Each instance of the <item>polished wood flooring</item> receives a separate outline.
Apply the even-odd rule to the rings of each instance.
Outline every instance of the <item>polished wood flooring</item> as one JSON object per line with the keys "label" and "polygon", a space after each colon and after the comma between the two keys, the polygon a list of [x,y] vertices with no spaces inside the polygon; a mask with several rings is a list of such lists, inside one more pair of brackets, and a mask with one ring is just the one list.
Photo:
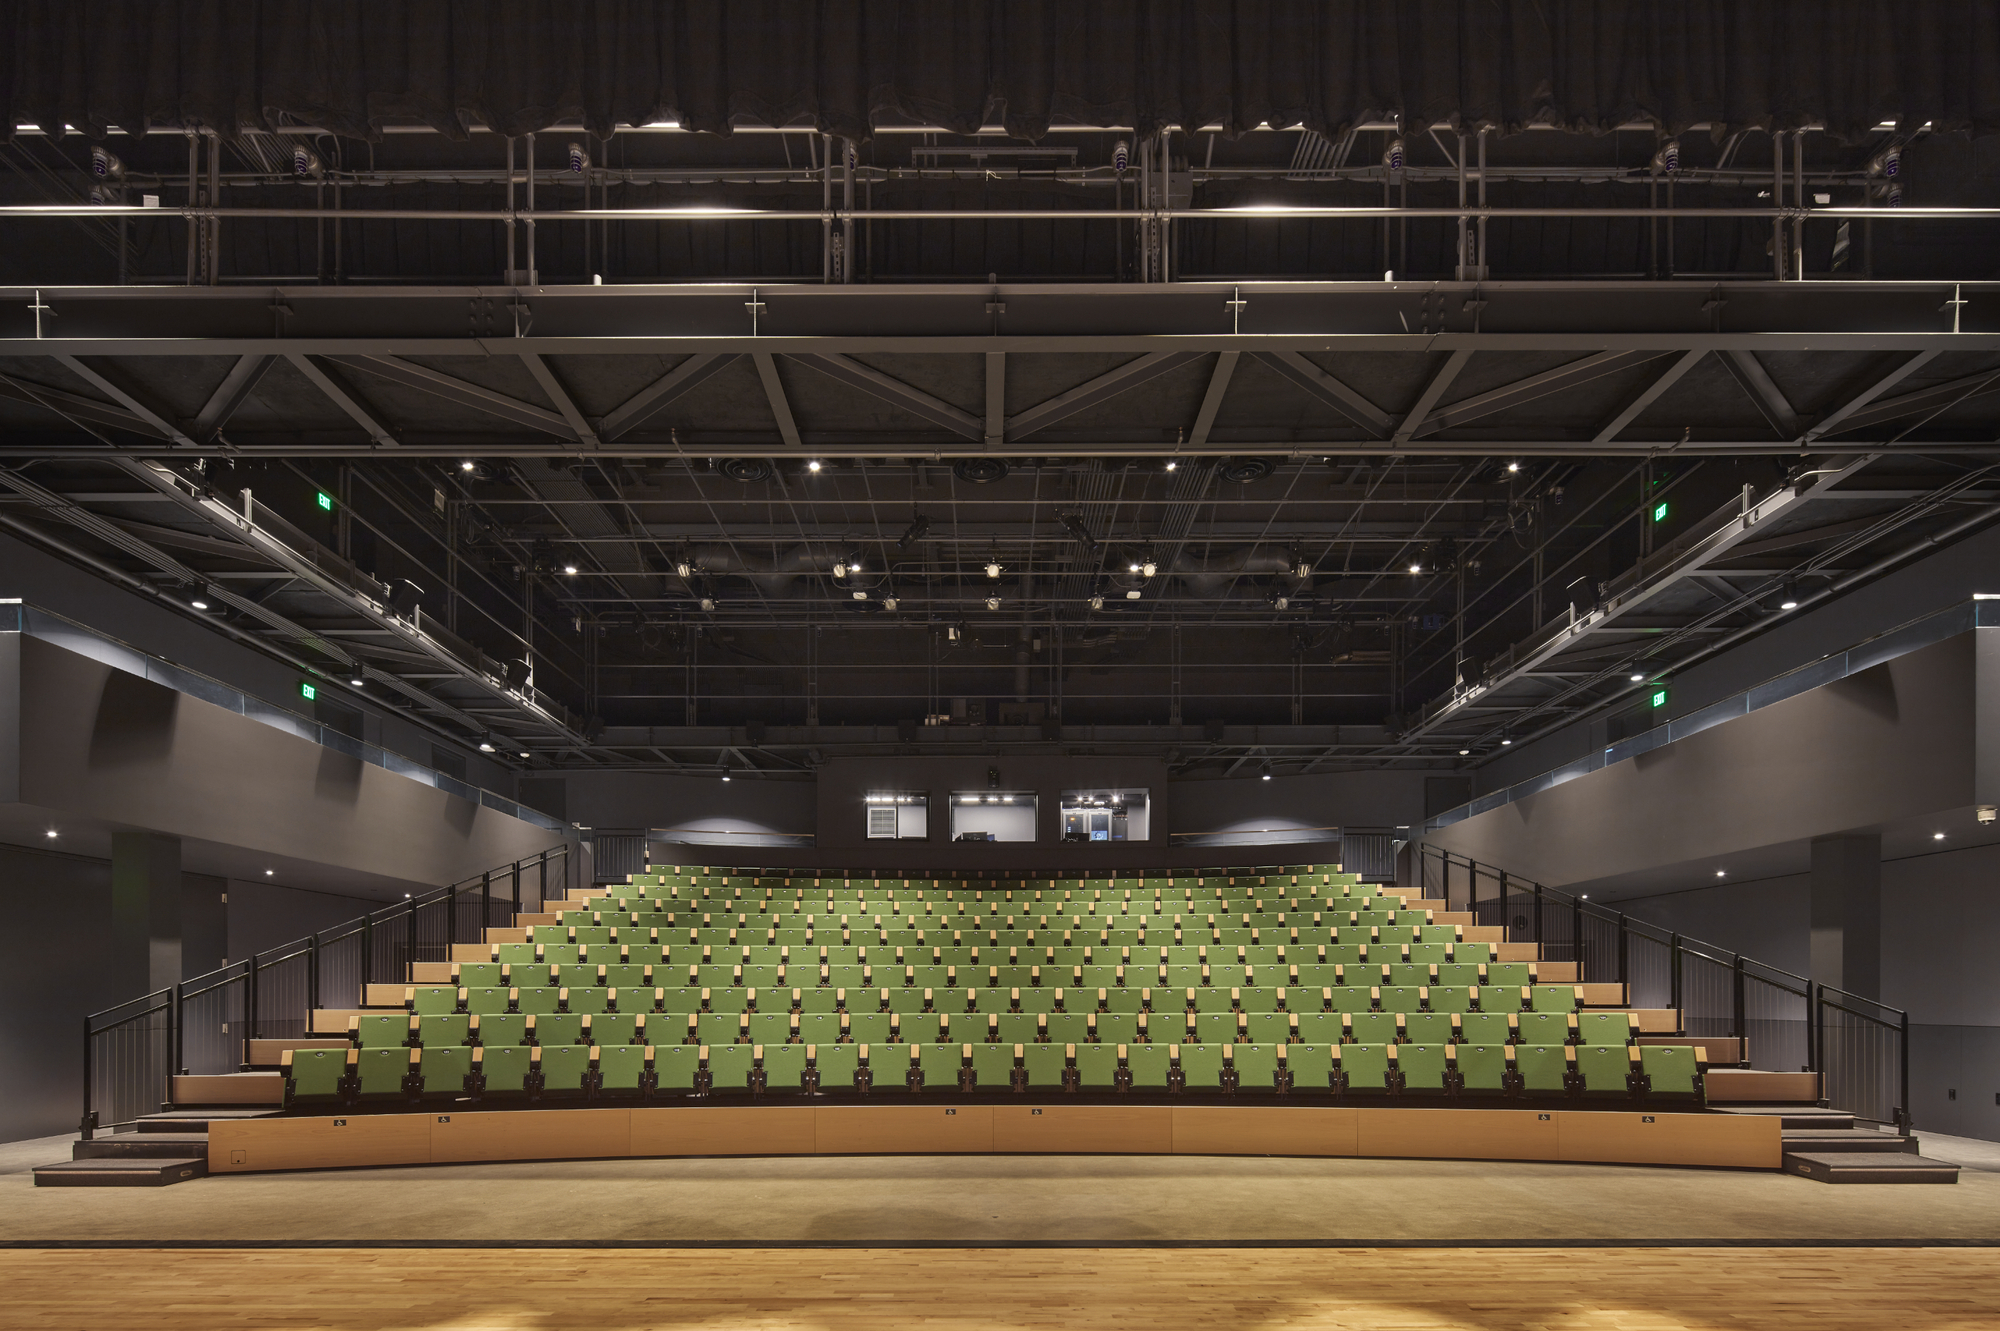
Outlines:
{"label": "polished wood flooring", "polygon": [[1517,1331],[1673,1331],[1680,1328],[1812,1328],[1816,1331],[1921,1331],[2000,1327],[2000,1250],[1988,1249],[1157,1249],[428,1250],[0,1250],[0,1328],[146,1327],[149,1331],[209,1331],[213,1328],[484,1331],[625,1331],[638,1328],[854,1328],[1112,1328],[1135,1331],[1225,1327]]}

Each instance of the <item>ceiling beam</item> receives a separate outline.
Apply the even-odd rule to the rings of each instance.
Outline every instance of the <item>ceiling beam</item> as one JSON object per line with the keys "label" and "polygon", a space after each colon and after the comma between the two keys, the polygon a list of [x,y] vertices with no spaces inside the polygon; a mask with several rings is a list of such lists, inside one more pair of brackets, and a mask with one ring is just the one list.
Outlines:
{"label": "ceiling beam", "polygon": [[239,357],[228,373],[210,396],[193,423],[193,434],[204,442],[211,442],[217,437],[234,413],[254,390],[276,360],[276,356],[251,353]]}
{"label": "ceiling beam", "polygon": [[982,442],[990,448],[1004,443],[1006,425],[1005,416],[1005,394],[1006,352],[988,352],[984,354],[985,372],[985,412]]}
{"label": "ceiling beam", "polygon": [[1474,352],[1466,349],[1451,351],[1444,363],[1432,376],[1410,409],[1404,416],[1393,436],[1393,443],[1398,446],[1408,443],[1423,425],[1434,406],[1469,361]]}
{"label": "ceiling beam", "polygon": [[[569,439],[582,438],[560,413],[554,412],[391,355],[348,355],[330,357],[335,363],[382,377],[486,414]],[[528,354],[526,349],[515,354]]]}
{"label": "ceiling beam", "polygon": [[148,424],[153,429],[176,445],[189,446],[195,443],[168,415],[164,409],[147,401],[140,390],[125,383],[119,372],[101,370],[79,355],[57,354],[53,358],[111,397],[120,405]]}
{"label": "ceiling beam", "polygon": [[1395,419],[1337,378],[1321,369],[1300,353],[1286,350],[1258,353],[1259,359],[1282,377],[1303,390],[1316,401],[1344,415],[1376,438],[1387,437]]}
{"label": "ceiling beam", "polygon": [[599,438],[567,390],[541,355],[533,352],[521,352],[520,359],[549,399],[556,404],[559,412],[578,441],[592,448],[599,447]]}
{"label": "ceiling beam", "polygon": [[1399,434],[1423,435],[1462,425],[1474,419],[1513,408],[1573,388],[1609,374],[1621,372],[1656,356],[1658,352],[1636,351],[1607,351],[1581,358],[1480,394],[1431,409],[1425,419],[1413,429],[1407,420]]}
{"label": "ceiling beam", "polygon": [[1927,349],[1910,354],[1887,372],[1877,377],[1838,406],[1820,415],[1811,427],[1800,436],[1800,441],[1810,443],[1832,430],[1851,415],[1940,354],[1942,349]]}
{"label": "ceiling beam", "polygon": [[803,445],[772,353],[753,353],[752,358],[781,438],[788,448],[797,449]]}
{"label": "ceiling beam", "polygon": [[1722,362],[1771,425],[1785,439],[1795,439],[1802,433],[1803,423],[1791,403],[1771,378],[1754,353],[1744,350],[1729,350],[1722,353]]}
{"label": "ceiling beam", "polygon": [[1188,351],[1184,352],[1156,352],[1138,357],[1067,391],[1018,413],[1006,422],[1006,437],[1011,440],[1033,433],[1124,393],[1146,382],[1192,363],[1205,353]]}
{"label": "ceiling beam", "polygon": [[980,420],[932,395],[843,355],[829,353],[797,355],[791,358],[838,381],[964,438],[978,440],[983,438],[983,428]]}
{"label": "ceiling beam", "polygon": [[155,425],[125,408],[37,383],[0,375],[0,396],[38,406],[79,423],[91,424],[128,431],[157,438],[166,437]]}
{"label": "ceiling beam", "polygon": [[345,414],[365,431],[378,446],[392,448],[399,446],[399,441],[391,429],[374,410],[312,357],[302,353],[289,354],[287,360]]}
{"label": "ceiling beam", "polygon": [[1592,442],[1596,444],[1608,444],[1613,440],[1667,390],[1690,370],[1707,352],[1699,350],[1688,350],[1676,357],[1669,366],[1637,393],[1599,429]]}
{"label": "ceiling beam", "polygon": [[733,354],[698,352],[688,357],[606,415],[600,422],[598,432],[602,440],[610,442],[637,428],[650,418],[727,367],[738,358]]}
{"label": "ceiling beam", "polygon": [[1895,397],[1872,402],[1849,413],[1833,433],[1842,433],[1921,413],[1939,411],[2000,388],[2000,369],[1993,369],[1932,385]]}
{"label": "ceiling beam", "polygon": [[1240,357],[1238,352],[1221,352],[1218,356],[1193,426],[1188,435],[1188,444],[1193,447],[1201,447],[1207,444],[1214,422]]}

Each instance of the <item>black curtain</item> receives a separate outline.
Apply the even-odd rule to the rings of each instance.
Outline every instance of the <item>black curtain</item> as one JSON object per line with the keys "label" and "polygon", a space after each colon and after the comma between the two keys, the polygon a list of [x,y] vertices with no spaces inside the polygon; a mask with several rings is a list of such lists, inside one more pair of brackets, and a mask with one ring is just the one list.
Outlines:
{"label": "black curtain", "polygon": [[600,136],[615,124],[667,120],[721,134],[738,122],[803,123],[860,139],[885,118],[935,123],[963,132],[993,121],[1032,141],[1055,120],[1152,128],[1219,123],[1235,134],[1265,122],[1338,134],[1357,121],[1392,116],[1514,129],[1536,122],[1598,133],[1622,122],[1792,128],[1815,122],[1850,140],[1881,120],[1984,135],[2000,124],[2000,6],[1986,0],[259,0],[0,0],[0,93],[6,134],[23,122],[101,135],[107,126],[271,127],[281,116],[368,138],[387,120],[414,118],[455,137],[474,121],[514,135],[577,117]]}

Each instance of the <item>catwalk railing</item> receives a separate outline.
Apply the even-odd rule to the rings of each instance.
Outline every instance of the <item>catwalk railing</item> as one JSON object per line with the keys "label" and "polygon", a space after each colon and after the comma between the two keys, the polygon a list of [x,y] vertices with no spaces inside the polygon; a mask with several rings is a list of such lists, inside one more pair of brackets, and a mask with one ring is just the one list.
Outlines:
{"label": "catwalk railing", "polygon": [[362,1006],[368,984],[406,981],[410,961],[449,961],[452,943],[481,941],[484,928],[510,925],[517,914],[582,883],[570,881],[576,869],[567,844],[249,957],[85,1018],[82,1135],[129,1122],[172,1103],[171,1080],[175,1074],[218,1074],[247,1070],[251,1062],[250,1040],[308,1037],[312,1010],[322,1007]]}
{"label": "catwalk railing", "polygon": [[1469,910],[1479,924],[1504,928],[1506,941],[1539,943],[1543,960],[1576,962],[1578,983],[1620,983],[1631,1007],[1676,1010],[1681,1034],[1696,1042],[1704,1037],[1741,1040],[1741,1059],[1759,1070],[1820,1072],[1823,1096],[1832,1107],[1875,1121],[1909,1127],[1908,1014],[1676,932],[1422,842],[1413,851],[1425,896],[1444,898],[1454,910]]}

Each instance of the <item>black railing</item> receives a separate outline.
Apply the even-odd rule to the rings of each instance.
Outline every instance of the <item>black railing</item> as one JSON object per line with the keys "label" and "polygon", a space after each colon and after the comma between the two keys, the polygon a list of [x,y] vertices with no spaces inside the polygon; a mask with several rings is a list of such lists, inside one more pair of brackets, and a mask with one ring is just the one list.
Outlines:
{"label": "black railing", "polygon": [[1809,1071],[1821,1073],[1822,1094],[1832,1107],[1875,1121],[1909,1127],[1907,1013],[1818,984],[1803,977],[1428,844],[1412,847],[1424,895],[1445,899],[1453,910],[1469,911],[1478,924],[1503,927],[1505,941],[1538,943],[1543,960],[1576,963],[1578,983],[1619,983],[1630,1007],[1671,1010],[1677,1013],[1678,1037],[1736,1041],[1740,1064],[1767,1071]]}
{"label": "black railing", "polygon": [[252,1063],[251,1040],[310,1037],[313,1012],[322,1007],[363,1007],[369,983],[407,983],[411,961],[449,961],[452,943],[482,941],[485,928],[512,924],[516,915],[583,883],[571,881],[574,863],[564,845],[247,958],[86,1018],[82,1135],[124,1124],[171,1103],[173,1074],[217,1074],[247,1070]]}

